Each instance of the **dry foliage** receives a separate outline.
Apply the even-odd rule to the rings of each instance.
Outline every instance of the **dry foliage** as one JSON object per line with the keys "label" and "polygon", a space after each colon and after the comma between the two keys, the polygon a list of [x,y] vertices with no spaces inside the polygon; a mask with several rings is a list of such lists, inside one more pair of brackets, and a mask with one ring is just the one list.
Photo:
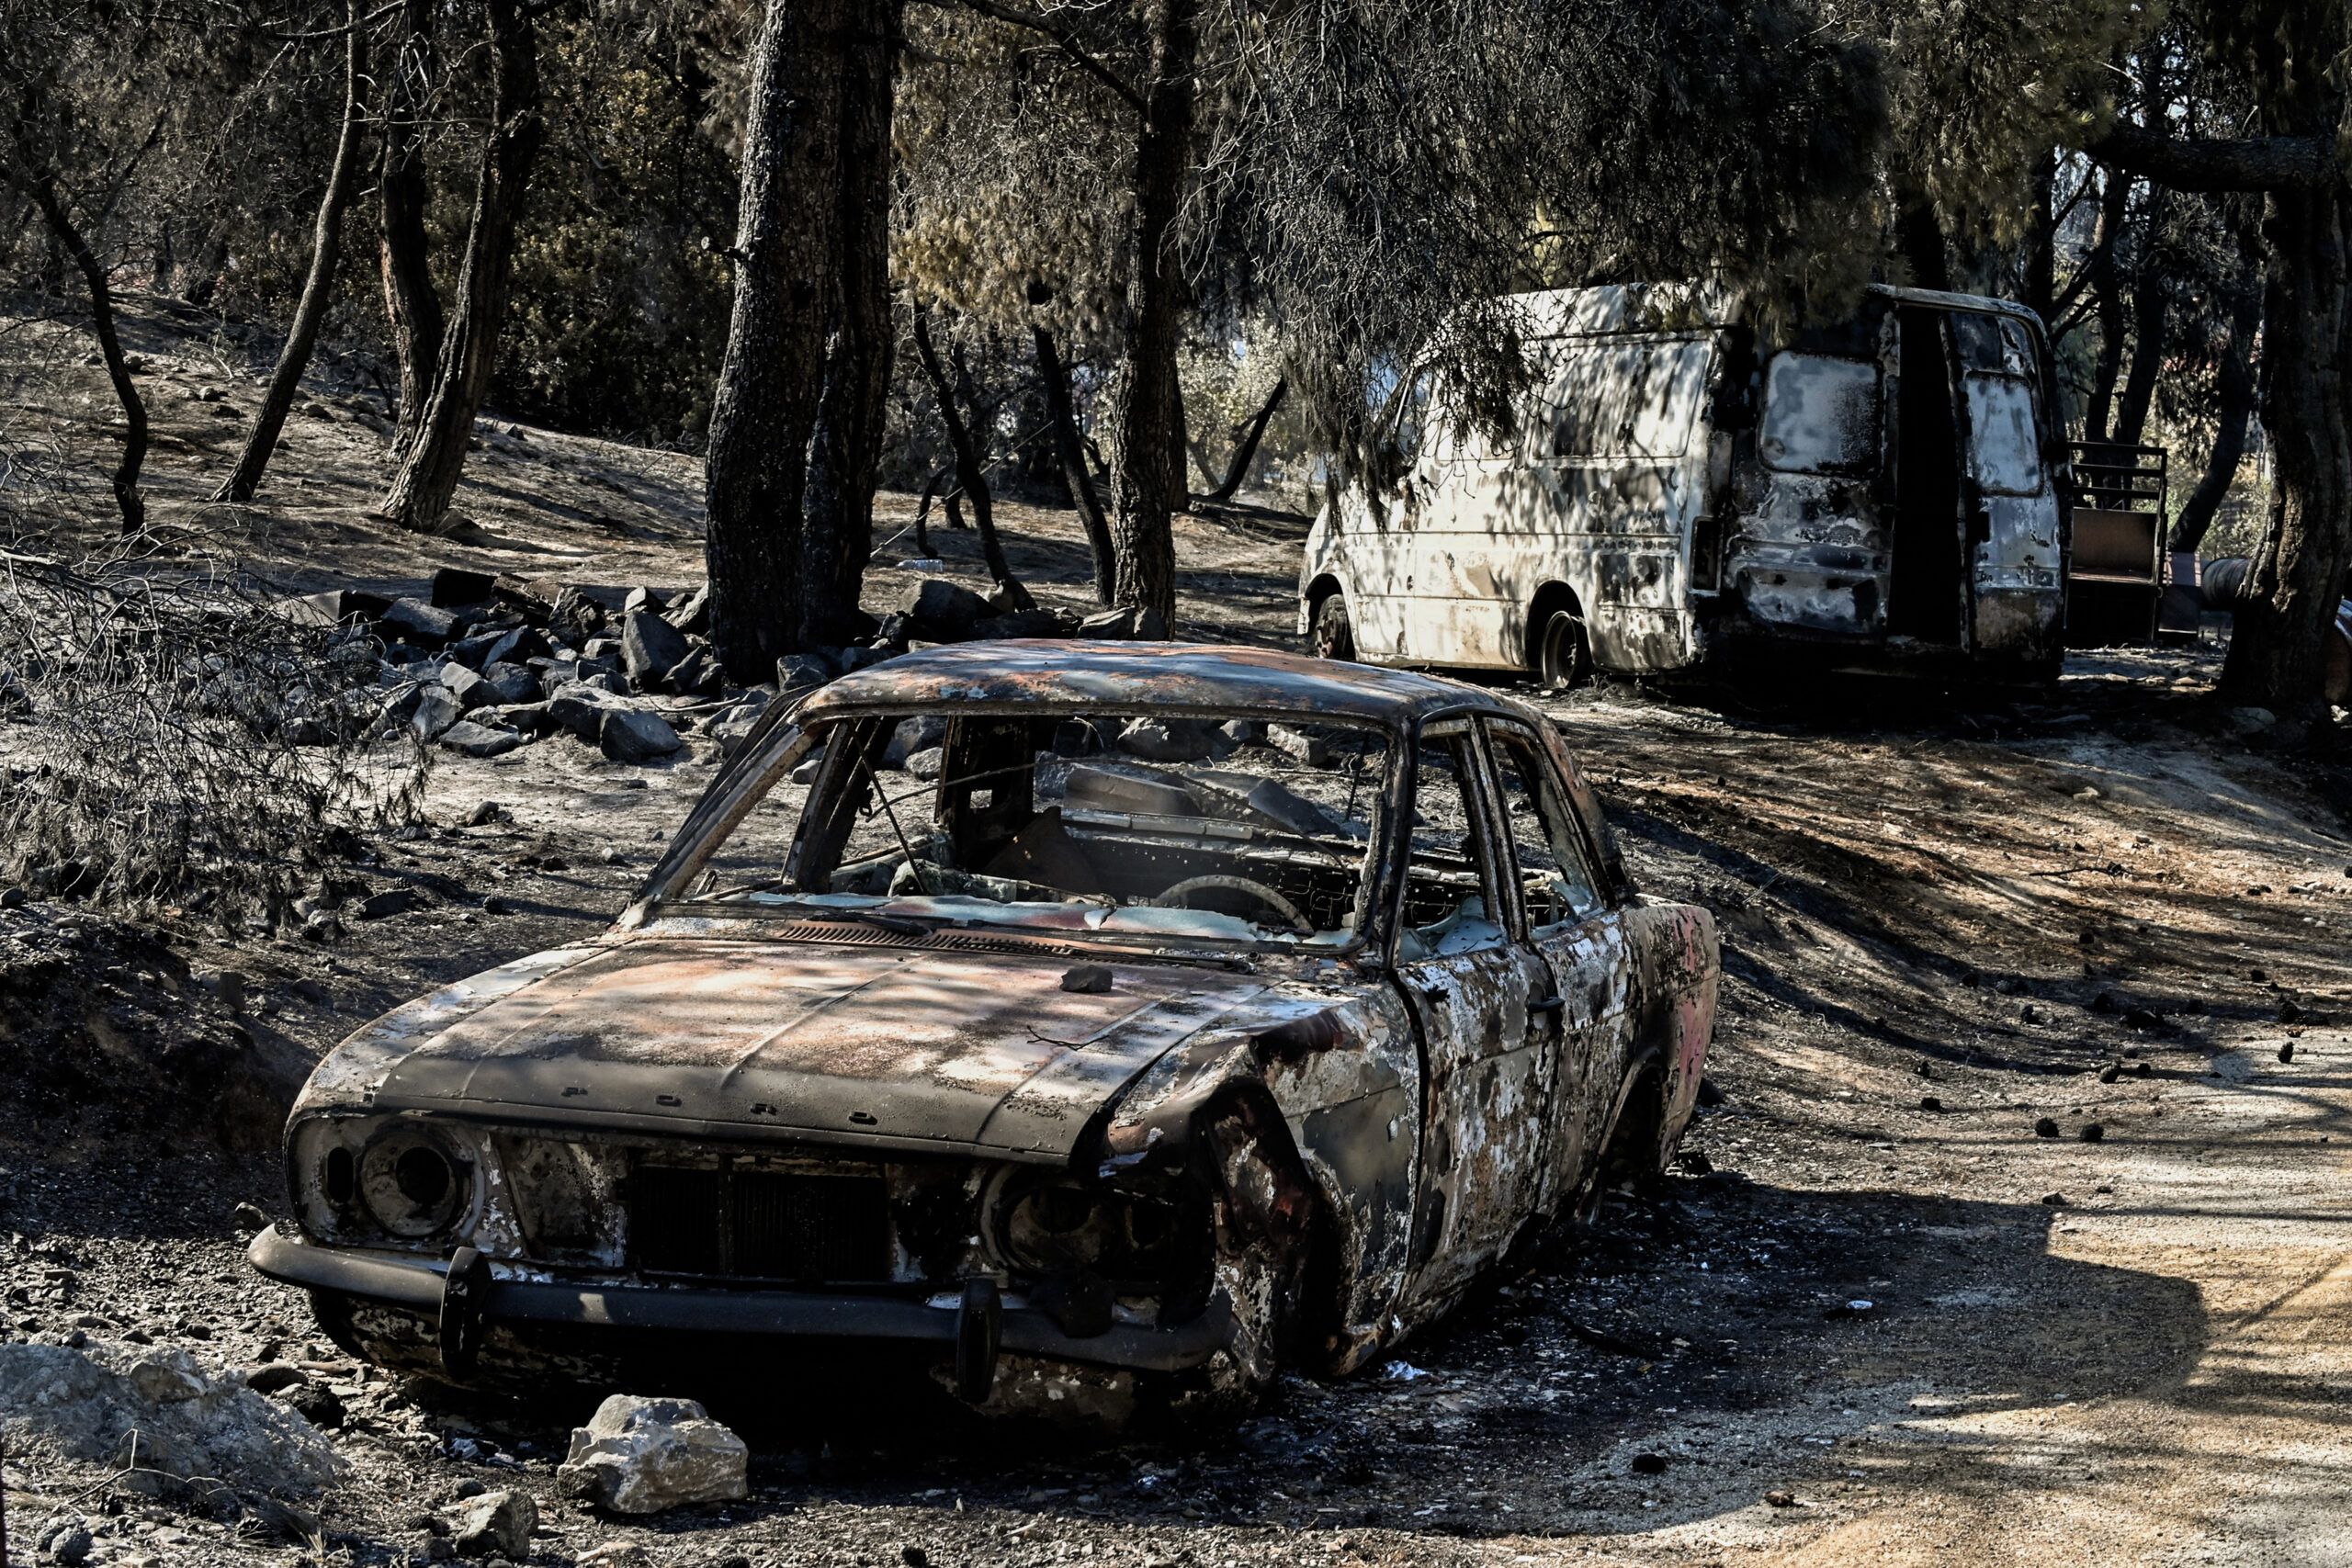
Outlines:
{"label": "dry foliage", "polygon": [[105,556],[50,557],[17,542],[0,552],[0,875],[36,893],[138,907],[171,905],[233,925],[273,925],[328,863],[359,852],[357,833],[413,822],[421,799],[428,754],[403,726],[383,726],[373,645],[346,632],[300,624],[275,608],[257,583],[185,561],[160,562],[149,539],[131,537]]}

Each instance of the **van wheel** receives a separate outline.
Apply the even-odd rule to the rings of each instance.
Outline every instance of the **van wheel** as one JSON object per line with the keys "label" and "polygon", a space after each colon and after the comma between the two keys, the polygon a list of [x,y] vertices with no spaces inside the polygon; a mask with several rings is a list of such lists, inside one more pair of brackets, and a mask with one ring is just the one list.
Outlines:
{"label": "van wheel", "polygon": [[1543,626],[1537,643],[1537,674],[1543,685],[1560,691],[1587,682],[1592,673],[1592,661],[1585,622],[1581,616],[1567,609],[1555,610]]}
{"label": "van wheel", "polygon": [[1337,660],[1353,660],[1356,656],[1351,626],[1343,596],[1334,592],[1317,604],[1310,633],[1310,650],[1315,657]]}

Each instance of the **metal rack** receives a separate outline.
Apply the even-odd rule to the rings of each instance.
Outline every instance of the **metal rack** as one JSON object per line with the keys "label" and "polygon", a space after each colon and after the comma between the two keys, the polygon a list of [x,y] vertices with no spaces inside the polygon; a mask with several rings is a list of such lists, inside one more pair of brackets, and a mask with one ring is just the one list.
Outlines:
{"label": "metal rack", "polygon": [[2156,639],[2159,604],[2166,583],[2168,450],[2162,447],[2100,442],[2071,443],[2073,538],[2068,592],[2067,642],[2075,647],[2145,644]]}

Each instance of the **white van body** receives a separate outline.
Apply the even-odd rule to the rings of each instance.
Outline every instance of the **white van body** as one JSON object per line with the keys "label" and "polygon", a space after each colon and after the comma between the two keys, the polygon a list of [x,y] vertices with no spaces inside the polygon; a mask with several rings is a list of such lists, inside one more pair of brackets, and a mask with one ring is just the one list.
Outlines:
{"label": "white van body", "polygon": [[1464,420],[1459,392],[1430,369],[1407,379],[1386,414],[1392,478],[1376,495],[1353,487],[1315,522],[1301,571],[1299,628],[1325,652],[1374,663],[1526,670],[1566,680],[1569,638],[1588,666],[1636,673],[1724,662],[1741,649],[1807,649],[1824,665],[2041,681],[2053,677],[2062,646],[2069,521],[2050,354],[2039,319],[2018,305],[1987,298],[1873,286],[1853,319],[1764,344],[1733,308],[1693,290],[1617,286],[1516,296],[1542,387],[1499,439]]}

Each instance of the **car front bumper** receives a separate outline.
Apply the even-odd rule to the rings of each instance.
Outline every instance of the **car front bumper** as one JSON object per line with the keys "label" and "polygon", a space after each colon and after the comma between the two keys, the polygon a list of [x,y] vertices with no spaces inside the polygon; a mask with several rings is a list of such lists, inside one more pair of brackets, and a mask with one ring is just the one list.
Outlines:
{"label": "car front bumper", "polygon": [[[565,1281],[503,1275],[495,1263],[482,1316],[493,1324],[933,1343],[944,1350],[954,1347],[957,1312],[904,1297],[810,1292]],[[446,1261],[406,1255],[322,1246],[271,1226],[249,1246],[247,1260],[262,1275],[287,1284],[430,1316],[440,1310],[448,1270]],[[1073,1337],[1044,1312],[1008,1303],[1002,1314],[1001,1348],[1011,1354],[1145,1371],[1174,1372],[1203,1365],[1231,1341],[1234,1322],[1220,1295],[1199,1318],[1166,1330],[1117,1323],[1098,1336]]]}

